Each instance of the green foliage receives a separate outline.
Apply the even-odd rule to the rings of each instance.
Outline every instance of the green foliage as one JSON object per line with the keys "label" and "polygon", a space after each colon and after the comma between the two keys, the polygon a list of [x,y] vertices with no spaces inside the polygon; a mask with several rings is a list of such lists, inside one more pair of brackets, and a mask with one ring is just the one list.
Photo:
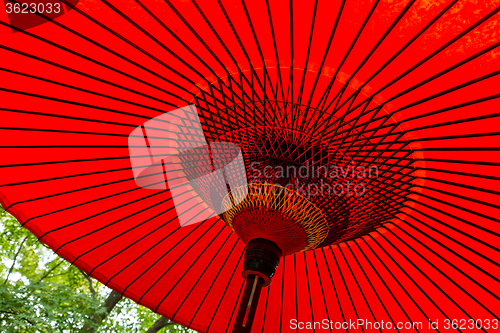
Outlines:
{"label": "green foliage", "polygon": [[17,286],[9,284],[0,285],[0,321],[3,332],[76,332],[88,318],[92,313],[100,313],[104,311],[97,300],[82,293],[79,293],[61,284],[41,282]]}
{"label": "green foliage", "polygon": [[[160,316],[126,298],[121,300],[103,322],[94,325],[89,319],[105,312],[101,306],[111,290],[97,281],[90,278],[77,268],[71,265],[34,237],[30,232],[20,226],[17,221],[0,207],[0,332],[32,333],[59,332],[69,333],[78,332],[84,324],[97,326],[96,332],[106,333],[125,332],[145,332],[158,320]],[[174,323],[170,323],[159,331],[163,333],[183,333],[194,332]]]}
{"label": "green foliage", "polygon": [[[118,332],[144,332],[156,322],[161,317],[150,310],[142,306],[139,306],[129,299],[125,298],[117,304],[112,314],[109,315],[101,326],[99,332],[113,333]],[[171,323],[173,324],[169,325],[158,331],[161,333],[189,333],[187,332],[197,333],[187,329],[180,325]]]}

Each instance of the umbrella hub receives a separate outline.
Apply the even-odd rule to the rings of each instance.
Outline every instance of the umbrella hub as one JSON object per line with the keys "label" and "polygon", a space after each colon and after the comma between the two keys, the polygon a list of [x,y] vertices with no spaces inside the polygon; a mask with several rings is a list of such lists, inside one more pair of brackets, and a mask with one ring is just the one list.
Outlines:
{"label": "umbrella hub", "polygon": [[[322,247],[341,241],[360,229],[360,224],[366,224],[365,212],[353,215],[348,189],[353,193],[353,188],[364,179],[355,178],[352,171],[355,165],[352,159],[341,151],[335,143],[315,136],[307,132],[272,126],[254,126],[233,131],[217,138],[217,141],[233,143],[241,148],[246,174],[236,173],[227,175],[230,181],[244,177],[248,182],[247,188],[230,189],[230,194],[224,200],[221,217],[245,243],[252,238],[261,238],[268,239],[276,243],[285,255]],[[363,211],[369,209],[371,197],[367,195],[356,199],[356,207],[364,207]],[[244,198],[248,191],[248,197],[240,203]]]}
{"label": "umbrella hub", "polygon": [[[265,239],[272,242],[280,251],[280,255],[287,255],[316,248],[328,237],[329,227],[325,216],[321,209],[299,193],[276,184],[264,184],[252,183],[247,186],[234,189],[223,199],[222,206],[226,212],[221,215],[224,220],[244,243],[249,244],[252,239]],[[240,202],[233,206],[232,202]]]}
{"label": "umbrella hub", "polygon": [[264,239],[256,238],[250,240],[247,244],[247,248],[245,253],[244,268],[242,275],[246,281],[246,285],[241,299],[238,312],[233,329],[233,333],[250,333],[262,287],[269,286],[279,264],[282,253],[280,248],[274,242]]}
{"label": "umbrella hub", "polygon": [[257,238],[249,241],[246,249],[242,275],[247,282],[251,276],[252,278],[259,277],[263,280],[262,287],[266,287],[270,285],[272,277],[273,277],[280,262],[280,259],[282,255],[281,250],[274,242],[264,239]]}

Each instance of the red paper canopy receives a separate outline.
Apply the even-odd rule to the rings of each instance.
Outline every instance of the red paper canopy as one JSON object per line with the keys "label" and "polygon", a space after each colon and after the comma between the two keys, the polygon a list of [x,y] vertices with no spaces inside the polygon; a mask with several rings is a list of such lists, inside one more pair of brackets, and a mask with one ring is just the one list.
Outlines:
{"label": "red paper canopy", "polygon": [[[138,187],[132,168],[128,136],[147,121],[191,104],[195,106],[208,144],[242,130],[260,131],[268,126],[273,139],[290,130],[323,141],[355,162],[380,168],[378,179],[369,181],[369,204],[351,199],[340,205],[341,209],[363,212],[363,219],[352,225],[352,233],[328,246],[284,257],[269,288],[263,289],[252,332],[288,332],[318,321],[328,329],[356,330],[343,324],[362,319],[366,322],[390,323],[394,327],[409,322],[424,323],[409,330],[432,331],[427,322],[439,320],[439,330],[445,330],[446,320],[481,320],[482,331],[491,331],[499,308],[498,203],[500,73],[499,4],[494,1],[310,1],[87,1],[53,21],[25,30],[4,14],[1,30],[1,146],[0,200],[3,206],[42,241],[73,264],[129,298],[173,320],[202,332],[225,332],[231,328],[243,286],[241,275],[244,244],[219,217],[181,228],[170,190]],[[248,141],[247,147],[260,148]]]}

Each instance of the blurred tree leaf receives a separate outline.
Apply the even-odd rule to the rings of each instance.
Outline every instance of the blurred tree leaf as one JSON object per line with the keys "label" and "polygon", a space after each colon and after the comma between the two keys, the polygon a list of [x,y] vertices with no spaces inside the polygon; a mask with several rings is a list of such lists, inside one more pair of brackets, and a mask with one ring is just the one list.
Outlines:
{"label": "blurred tree leaf", "polygon": [[98,313],[102,311],[99,300],[90,297],[85,294],[76,292],[66,286],[59,284],[42,282],[38,283],[22,285],[2,284],[0,287],[0,320],[3,332],[76,332],[78,328],[87,320],[89,315],[94,313]]}
{"label": "blurred tree leaf", "polygon": [[94,318],[108,314],[103,306],[111,290],[61,258],[45,245],[38,241],[34,235],[20,226],[16,219],[0,208],[0,322],[2,332],[30,333],[60,332],[69,333],[78,332],[85,326],[96,332],[146,332],[157,323],[161,329],[153,331],[164,333],[182,333],[195,332],[169,321],[126,298],[122,298],[105,318],[96,322]]}

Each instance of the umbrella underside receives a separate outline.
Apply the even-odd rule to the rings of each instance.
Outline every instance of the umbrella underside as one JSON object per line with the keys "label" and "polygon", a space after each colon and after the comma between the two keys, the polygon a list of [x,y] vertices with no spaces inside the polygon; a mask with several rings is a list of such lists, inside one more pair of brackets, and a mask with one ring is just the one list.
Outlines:
{"label": "umbrella underside", "polygon": [[[443,332],[446,320],[482,321],[474,330],[491,331],[499,314],[499,171],[500,3],[496,1],[421,0],[263,1],[167,1],[63,0],[64,14],[51,17],[37,11],[39,26],[5,13],[0,21],[1,121],[0,202],[5,209],[59,255],[118,292],[172,320],[201,332],[231,332],[241,300],[257,297],[252,332],[291,332],[310,324],[312,331],[356,330],[343,324],[357,321],[410,325],[409,331],[438,331],[427,323],[438,321]],[[166,168],[159,172],[163,180],[159,186],[151,165],[167,166],[163,155],[154,153],[170,145],[172,134],[159,120],[193,105],[202,135],[196,134],[193,117],[178,118],[187,130],[182,140],[210,145],[208,161],[215,156],[214,143],[240,147],[245,172],[234,172],[234,182],[247,179],[250,185],[228,189],[201,180],[193,190],[198,196],[175,197]],[[252,239],[270,239],[277,247],[267,249],[283,255],[269,286],[250,275],[248,288],[242,278],[246,245]],[[206,173],[206,155],[197,148],[178,158],[187,178],[196,179]],[[183,219],[194,219],[198,213],[208,219],[183,226]],[[364,326],[363,331],[380,330]]]}

